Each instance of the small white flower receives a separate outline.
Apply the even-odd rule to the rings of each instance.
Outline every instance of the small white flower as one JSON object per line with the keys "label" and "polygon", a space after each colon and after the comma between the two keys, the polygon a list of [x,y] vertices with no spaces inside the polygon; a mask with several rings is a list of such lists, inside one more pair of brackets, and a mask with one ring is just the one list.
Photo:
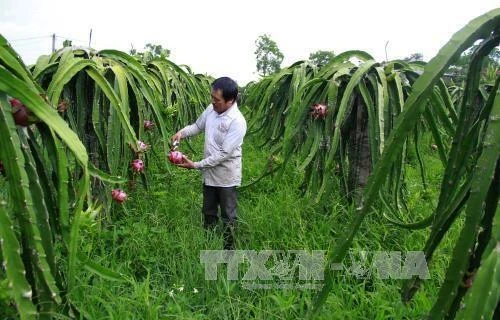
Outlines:
{"label": "small white flower", "polygon": [[174,290],[170,290],[168,293],[170,297],[173,297],[174,295]]}
{"label": "small white flower", "polygon": [[198,293],[199,292],[196,287],[195,289],[194,287],[193,292],[194,293]]}
{"label": "small white flower", "polygon": [[185,289],[183,288],[185,287],[181,286],[178,288],[179,292],[181,292]]}

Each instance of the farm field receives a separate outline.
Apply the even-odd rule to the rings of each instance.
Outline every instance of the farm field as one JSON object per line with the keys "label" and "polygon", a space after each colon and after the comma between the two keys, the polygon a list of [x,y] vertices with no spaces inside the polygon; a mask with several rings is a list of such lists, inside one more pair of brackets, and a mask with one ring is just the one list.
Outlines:
{"label": "farm field", "polygon": [[[158,169],[165,165],[161,161],[152,168],[153,186],[149,192],[139,186],[136,194],[126,207],[126,211],[117,208],[111,212],[112,221],[119,221],[98,232],[92,230],[82,238],[82,248],[96,261],[100,261],[113,270],[119,270],[133,280],[129,283],[117,284],[94,276],[84,270],[76,276],[83,285],[75,289],[74,302],[93,319],[116,318],[150,318],[233,319],[237,318],[278,319],[300,318],[311,305],[316,289],[284,290],[278,287],[280,279],[276,276],[275,289],[247,289],[238,281],[226,280],[226,268],[222,268],[217,280],[205,280],[204,265],[200,262],[199,251],[209,249],[216,250],[222,248],[222,236],[216,232],[207,233],[202,227],[199,175],[176,171],[169,179]],[[249,250],[281,249],[332,250],[332,240],[347,223],[354,211],[340,193],[334,191],[329,201],[320,205],[308,204],[299,194],[298,183],[300,174],[291,172],[280,180],[268,178],[240,193],[240,227],[236,249]],[[318,319],[416,319],[425,315],[432,306],[449,259],[447,257],[458,234],[458,228],[453,228],[430,267],[430,279],[425,281],[423,289],[410,304],[404,305],[399,297],[400,280],[370,278],[360,279],[347,271],[340,271],[340,275]],[[429,233],[425,229],[412,232],[380,224],[381,217],[375,215],[366,220],[352,248],[353,253],[364,251],[417,251]],[[265,165],[266,152],[255,147],[257,143],[249,139],[244,149],[246,178],[257,177]],[[436,166],[435,170],[429,170],[430,184],[435,186],[431,192],[436,192],[441,172],[439,159],[429,150],[426,160]],[[432,207],[416,198],[412,200],[412,214],[425,216]],[[418,173],[414,171],[414,183],[418,185]]]}
{"label": "farm field", "polygon": [[195,167],[204,156],[205,169],[232,162],[236,156],[226,150],[233,132],[221,122],[213,139],[220,162],[209,164],[204,136],[184,137],[186,125],[195,123],[190,130],[203,130],[212,110],[220,118],[220,102],[234,106],[215,85],[220,80],[169,60],[168,53],[104,50],[67,46],[39,58],[34,65],[26,65],[5,37],[0,35],[0,276],[0,319],[491,319],[500,318],[500,49],[500,9],[491,10],[467,23],[427,62],[417,59],[376,61],[369,52],[353,50],[332,54],[323,66],[306,59],[269,73],[239,88],[238,107],[246,120],[242,159],[243,183],[238,188],[238,219],[231,227],[235,241],[227,247],[228,220],[212,228],[204,225],[202,175]]}

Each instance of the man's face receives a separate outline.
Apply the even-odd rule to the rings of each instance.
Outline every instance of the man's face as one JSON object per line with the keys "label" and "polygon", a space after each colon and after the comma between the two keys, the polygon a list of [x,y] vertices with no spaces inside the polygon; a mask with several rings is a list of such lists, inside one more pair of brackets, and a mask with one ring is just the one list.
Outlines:
{"label": "man's face", "polygon": [[219,89],[215,90],[212,90],[211,96],[213,108],[219,114],[224,112],[228,109],[230,108],[234,101],[234,100],[225,101],[223,97],[222,93],[223,92]]}

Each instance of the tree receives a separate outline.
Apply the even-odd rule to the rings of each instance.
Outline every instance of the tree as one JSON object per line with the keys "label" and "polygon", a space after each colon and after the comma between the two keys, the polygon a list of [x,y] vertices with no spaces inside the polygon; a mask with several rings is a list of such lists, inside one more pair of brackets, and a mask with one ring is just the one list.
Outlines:
{"label": "tree", "polygon": [[146,63],[147,63],[156,58],[168,58],[171,52],[168,48],[164,48],[160,45],[148,43],[145,47],[145,51],[144,52],[140,52],[133,48],[130,50],[130,54],[136,57]]}
{"label": "tree", "polygon": [[309,60],[319,68],[320,68],[328,64],[335,56],[334,51],[329,51],[319,50],[315,52],[310,54],[309,59]]}
{"label": "tree", "polygon": [[63,41],[63,47],[71,47],[72,45],[72,41],[68,39],[67,39]]}
{"label": "tree", "polygon": [[[452,78],[455,83],[459,83],[464,80],[465,80],[471,60],[473,54],[480,45],[474,45],[468,49],[469,50],[464,51],[457,61],[452,65],[450,67],[447,72],[448,76]],[[483,76],[482,81],[489,83],[490,82],[494,82],[497,76],[496,72],[500,67],[500,49],[495,47],[488,55],[484,57],[482,67],[482,72]]]}
{"label": "tree", "polygon": [[422,61],[423,61],[423,54],[421,53],[413,53],[403,59],[403,60],[407,62]]}
{"label": "tree", "polygon": [[257,63],[257,70],[261,76],[266,76],[274,73],[280,70],[281,66],[284,56],[279,49],[275,41],[272,40],[269,35],[265,34],[259,36],[255,43],[257,47],[256,51],[255,51]]}

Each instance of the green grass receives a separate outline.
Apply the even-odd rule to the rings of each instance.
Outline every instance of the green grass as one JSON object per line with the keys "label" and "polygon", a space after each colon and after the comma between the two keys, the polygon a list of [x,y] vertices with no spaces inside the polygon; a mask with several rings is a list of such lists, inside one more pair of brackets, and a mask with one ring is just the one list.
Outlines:
{"label": "green grass", "polygon": [[[87,230],[82,241],[82,249],[101,264],[126,275],[130,281],[122,283],[104,280],[84,270],[78,273],[78,286],[71,293],[71,298],[82,313],[93,319],[152,319],[175,318],[206,319],[293,319],[303,317],[306,309],[310,307],[316,291],[292,289],[245,289],[239,281],[225,280],[225,268],[219,268],[218,281],[205,280],[204,266],[198,258],[201,250],[222,248],[221,232],[206,232],[201,226],[201,178],[198,172],[172,168],[170,175],[166,170],[163,161],[156,160],[149,163],[150,190],[146,191],[139,183],[124,208],[114,207],[110,217],[104,219],[100,226]],[[269,176],[256,184],[241,191],[239,195],[239,224],[236,248],[252,250],[276,249],[285,250],[331,250],[336,237],[347,224],[354,210],[336,190],[332,191],[325,202],[316,205],[299,195],[301,174],[290,167],[281,180]],[[432,305],[445,269],[451,242],[455,236],[453,232],[430,266],[431,279],[424,281],[424,287],[409,305],[403,305],[399,298],[400,280],[359,279],[340,270],[335,287],[321,313],[323,319],[414,319],[425,315]],[[374,212],[364,223],[354,243],[353,252],[377,250],[397,250],[403,252],[422,249],[428,231],[407,231],[390,225]],[[250,137],[244,147],[244,176],[247,182],[258,177],[266,165],[266,149],[258,149]],[[418,201],[421,185],[418,171],[409,165],[407,172],[412,192],[408,201],[415,219],[429,214],[432,207],[429,202]],[[427,156],[429,185],[433,196],[439,188],[440,164],[430,152]],[[194,140],[195,150],[200,150],[201,139]],[[199,159],[199,153],[192,158]]]}
{"label": "green grass", "polygon": [[[241,281],[226,280],[224,267],[220,268],[217,281],[205,280],[204,265],[199,261],[200,250],[222,249],[222,237],[220,231],[208,232],[202,228],[201,197],[201,174],[194,170],[187,171],[172,166],[153,156],[148,165],[149,191],[138,181],[134,190],[127,189],[129,200],[124,206],[114,205],[108,216],[101,216],[99,221],[82,231],[81,250],[102,265],[124,274],[128,282],[115,282],[103,279],[82,268],[77,273],[77,284],[69,294],[72,302],[89,319],[273,319],[291,319],[302,318],[311,306],[316,291],[292,289],[248,289],[243,287]],[[239,192],[239,221],[237,237],[237,249],[258,250],[332,250],[336,238],[349,221],[354,210],[338,190],[332,190],[321,204],[316,204],[300,195],[301,173],[289,166],[281,179],[270,176]],[[458,230],[454,229],[439,249],[429,269],[431,277],[408,305],[402,303],[399,296],[401,280],[384,280],[374,277],[359,279],[343,271],[339,271],[335,286],[320,314],[320,319],[416,319],[425,316],[435,300],[438,287],[444,276],[452,243]],[[365,221],[354,242],[352,251],[356,256],[361,251],[392,250],[402,251],[421,250],[429,230],[409,231],[390,225],[377,213],[372,213]],[[408,200],[412,220],[424,217],[430,213],[433,207],[431,201],[421,201],[422,188],[419,173],[410,160],[407,172],[410,194]],[[254,147],[258,144],[249,136],[244,146],[244,178],[246,182],[258,177],[267,165],[267,149]],[[438,159],[428,148],[426,159],[431,198],[436,199],[442,169]],[[197,154],[189,154],[194,159],[200,159],[202,137],[192,141]]]}

